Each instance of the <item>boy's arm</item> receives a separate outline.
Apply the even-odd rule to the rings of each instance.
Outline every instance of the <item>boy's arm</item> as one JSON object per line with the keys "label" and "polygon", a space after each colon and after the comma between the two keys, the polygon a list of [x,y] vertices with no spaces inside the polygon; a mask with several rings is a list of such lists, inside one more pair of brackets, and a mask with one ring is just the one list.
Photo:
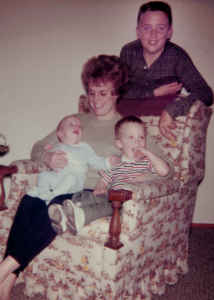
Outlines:
{"label": "boy's arm", "polygon": [[93,192],[94,196],[104,194],[102,193],[107,193],[107,189],[109,185],[109,184],[102,176],[97,183],[95,187],[95,190]]}
{"label": "boy's arm", "polygon": [[197,70],[191,60],[189,56],[185,52],[186,56],[179,60],[176,66],[176,71],[180,80],[185,88],[189,93],[189,95],[171,103],[172,104],[168,105],[162,113],[158,124],[160,132],[163,136],[170,140],[172,136],[174,136],[173,132],[170,130],[175,128],[175,125],[173,119],[178,116],[187,115],[190,108],[196,100],[202,101],[205,105],[210,106],[213,102],[213,93],[211,89]]}
{"label": "boy's arm", "polygon": [[[137,47],[137,41],[133,42],[135,43],[131,43],[124,46],[121,50],[120,55],[120,59],[128,66],[129,70],[132,75],[130,81],[130,86],[135,85],[137,85],[137,82],[134,82],[139,79],[137,77],[136,79],[136,75],[138,77],[135,73],[136,70],[138,70],[137,74],[138,74],[140,69],[139,64],[139,62],[141,66],[143,64],[143,60],[142,53],[139,49],[139,44]],[[151,85],[145,86],[147,85],[143,85],[143,88],[140,89],[140,95],[138,91],[138,96],[136,96],[136,91],[133,86],[130,91],[129,89],[128,92],[129,98],[151,98],[159,96],[170,95],[174,94],[182,89],[182,84],[177,82],[173,82],[171,83],[159,86],[158,88],[153,89],[152,90]],[[140,81],[138,86],[142,86]],[[132,44],[136,44],[135,46]]]}
{"label": "boy's arm", "polygon": [[171,130],[176,128],[176,124],[175,123],[171,117],[167,112],[168,111],[164,110],[163,111],[159,120],[158,126],[159,128],[160,133],[169,140],[171,140],[171,137],[173,137],[176,135]]}
{"label": "boy's arm", "polygon": [[129,70],[131,66],[132,52],[129,48],[127,48],[126,44],[121,50],[120,54],[120,58],[122,62],[126,64],[129,68]]}
{"label": "boy's arm", "polygon": [[146,148],[138,147],[136,150],[136,156],[140,158],[147,157],[148,157],[154,168],[156,173],[160,176],[163,177],[167,176],[169,173],[169,167],[167,163],[159,156],[155,154],[147,149]]}
{"label": "boy's arm", "polygon": [[198,71],[194,65],[191,59],[188,54],[184,50],[183,54],[177,62],[175,68],[178,77],[183,86],[189,94],[188,96],[184,97],[177,101],[175,101],[165,108],[166,111],[171,117],[173,119],[178,116],[182,116],[187,115],[190,108],[195,101],[199,100],[203,102],[207,106],[213,105],[213,94],[212,90]]}
{"label": "boy's arm", "polygon": [[154,90],[154,95],[155,97],[162,96],[171,95],[175,94],[180,91],[181,91],[183,85],[181,84],[183,83],[174,82],[172,83],[168,83],[170,84],[163,85],[155,89]]}
{"label": "boy's arm", "polygon": [[152,172],[147,171],[145,172],[146,178],[146,180],[163,179],[172,179],[174,176],[174,168],[173,164],[166,156],[162,151],[156,144],[152,139],[148,132],[147,131],[146,138],[146,149],[150,151],[157,155],[165,161],[169,168],[169,172],[167,176],[161,176],[150,173]]}
{"label": "boy's arm", "polygon": [[[196,68],[188,54],[184,50],[177,46],[170,43],[169,54],[165,53],[166,57],[173,66],[173,74],[169,74],[165,76],[174,76],[179,79],[175,82],[159,86],[158,88],[152,90],[151,85],[146,86],[141,90],[139,95],[139,89],[136,97],[135,89],[131,86],[135,83],[137,85],[138,78],[134,70],[140,70],[139,63],[142,58],[142,50],[139,50],[138,42],[136,41],[123,46],[120,55],[121,60],[129,67],[129,69],[132,74],[130,82],[130,90],[128,89],[126,98],[145,98],[176,93],[183,86],[189,94],[188,96],[172,103],[168,106],[165,109],[169,116],[173,119],[178,116],[182,116],[187,115],[190,108],[195,101],[199,100],[203,102],[208,106],[212,105],[213,101],[213,92]],[[163,60],[157,65],[161,68],[164,74],[164,66],[166,62]]]}

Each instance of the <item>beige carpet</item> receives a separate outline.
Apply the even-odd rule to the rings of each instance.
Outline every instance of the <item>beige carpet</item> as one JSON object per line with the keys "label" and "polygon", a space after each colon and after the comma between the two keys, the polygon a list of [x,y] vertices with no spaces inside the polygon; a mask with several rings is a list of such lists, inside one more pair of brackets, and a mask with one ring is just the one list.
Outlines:
{"label": "beige carpet", "polygon": [[11,296],[11,300],[44,300],[48,299],[44,296],[38,294],[36,295],[32,298],[28,297],[23,294],[24,284],[24,283],[16,285],[14,288],[13,288]]}

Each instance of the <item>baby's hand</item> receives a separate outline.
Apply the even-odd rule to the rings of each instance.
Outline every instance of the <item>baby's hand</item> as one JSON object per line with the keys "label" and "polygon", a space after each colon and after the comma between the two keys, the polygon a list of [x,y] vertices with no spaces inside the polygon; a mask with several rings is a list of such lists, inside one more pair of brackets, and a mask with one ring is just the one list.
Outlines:
{"label": "baby's hand", "polygon": [[106,194],[107,194],[107,190],[105,189],[96,189],[98,190],[94,190],[93,193],[94,196],[100,195],[105,193]]}
{"label": "baby's hand", "polygon": [[109,162],[111,166],[114,166],[116,163],[117,157],[115,155],[111,155],[110,157],[109,155]]}
{"label": "baby's hand", "polygon": [[48,151],[53,149],[54,147],[52,143],[47,143],[44,147],[44,149]]}

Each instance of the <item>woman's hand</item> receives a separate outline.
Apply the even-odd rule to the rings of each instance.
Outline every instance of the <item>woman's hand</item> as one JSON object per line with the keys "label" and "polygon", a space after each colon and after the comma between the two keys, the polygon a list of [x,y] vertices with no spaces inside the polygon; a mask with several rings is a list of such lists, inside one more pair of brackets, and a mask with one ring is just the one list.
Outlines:
{"label": "woman's hand", "polygon": [[173,83],[167,84],[159,87],[154,90],[154,95],[155,97],[159,96],[170,95],[174,94],[181,90],[183,85],[181,84],[183,83],[174,82]]}
{"label": "woman's hand", "polygon": [[160,133],[169,140],[171,140],[171,136],[175,137],[175,134],[170,130],[176,128],[176,124],[173,121],[173,120],[169,114],[164,110],[163,111],[160,118],[158,126],[159,128]]}
{"label": "woman's hand", "polygon": [[57,150],[53,152],[48,152],[43,155],[43,162],[48,165],[51,169],[57,172],[59,172],[58,168],[59,169],[63,169],[68,163],[68,159],[63,155],[66,155],[65,151]]}

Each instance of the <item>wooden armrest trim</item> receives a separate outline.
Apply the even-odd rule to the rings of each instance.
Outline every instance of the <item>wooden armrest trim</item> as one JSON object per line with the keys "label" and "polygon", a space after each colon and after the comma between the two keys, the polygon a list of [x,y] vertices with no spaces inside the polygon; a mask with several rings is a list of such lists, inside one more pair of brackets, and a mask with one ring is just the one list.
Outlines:
{"label": "wooden armrest trim", "polygon": [[109,193],[109,200],[112,201],[122,202],[122,203],[128,200],[132,199],[133,192],[126,190],[121,189],[119,190],[110,190]]}
{"label": "wooden armrest trim", "polygon": [[3,178],[4,180],[5,175],[9,175],[12,174],[17,173],[17,167],[15,166],[8,166],[0,165],[0,211],[6,210],[7,208],[8,207],[4,206],[5,194],[3,183]]}
{"label": "wooden armrest trim", "polygon": [[17,167],[15,166],[8,166],[0,165],[0,174],[3,175],[7,175],[17,173]]}
{"label": "wooden armrest trim", "polygon": [[109,200],[112,201],[113,213],[111,219],[109,230],[109,235],[110,235],[109,239],[104,245],[104,246],[114,250],[118,250],[120,248],[124,245],[120,242],[119,238],[121,231],[121,227],[119,213],[119,209],[121,206],[123,202],[127,201],[132,199],[132,192],[127,190],[121,190],[123,189],[119,190],[110,190],[109,193]]}

